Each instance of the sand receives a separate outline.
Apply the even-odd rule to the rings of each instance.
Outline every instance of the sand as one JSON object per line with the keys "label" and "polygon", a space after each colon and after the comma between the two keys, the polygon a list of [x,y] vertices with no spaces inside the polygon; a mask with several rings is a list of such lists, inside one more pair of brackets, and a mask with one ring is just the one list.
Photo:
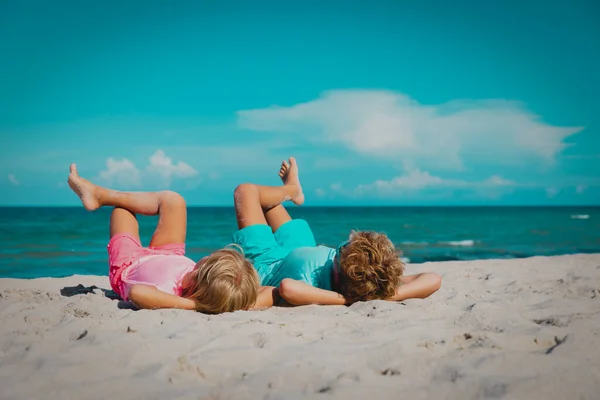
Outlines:
{"label": "sand", "polygon": [[106,276],[74,276],[60,279],[0,280],[0,398],[5,399],[248,399],[363,398],[392,399],[600,399],[600,254],[505,260],[432,263],[407,266],[409,274],[429,270],[439,272],[444,278],[442,289],[428,299],[391,303],[377,300],[346,307],[311,306],[225,314],[213,316],[179,310],[137,311],[111,294]]}

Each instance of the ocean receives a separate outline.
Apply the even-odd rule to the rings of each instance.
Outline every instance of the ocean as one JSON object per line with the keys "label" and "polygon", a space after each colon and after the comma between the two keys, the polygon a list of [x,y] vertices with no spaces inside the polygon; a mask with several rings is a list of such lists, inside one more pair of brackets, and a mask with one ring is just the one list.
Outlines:
{"label": "ocean", "polygon": [[[501,258],[520,258],[534,256],[600,252],[600,207],[296,207],[291,207],[289,211],[293,218],[305,218],[311,225],[318,243],[335,246],[347,238],[351,229],[386,232],[410,263],[421,263],[429,261],[466,260]],[[24,278],[61,277],[76,274],[107,275],[107,248],[110,208],[89,212],[81,208],[2,207],[0,211],[0,277]],[[187,256],[195,260],[230,242],[232,233],[237,229],[233,208],[190,207],[188,213]],[[147,246],[158,218],[139,216],[142,243]]]}

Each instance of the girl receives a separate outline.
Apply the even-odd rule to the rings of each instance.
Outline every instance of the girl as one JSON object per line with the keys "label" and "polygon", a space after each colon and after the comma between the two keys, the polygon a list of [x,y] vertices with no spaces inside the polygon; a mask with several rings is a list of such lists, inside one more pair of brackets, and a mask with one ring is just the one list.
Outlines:
{"label": "girl", "polygon": [[[259,288],[259,280],[251,263],[234,247],[223,248],[202,259],[197,263],[185,256],[186,221],[187,215],[186,204],[182,196],[172,191],[148,192],[121,192],[101,187],[79,176],[75,164],[71,164],[68,180],[69,187],[76,193],[87,210],[92,211],[104,206],[115,206],[110,219],[110,240],[108,245],[109,261],[109,278],[112,289],[125,301],[131,300],[138,308],[150,309],[165,308],[177,308],[208,313],[219,313],[273,305],[273,288]],[[141,245],[136,214],[149,215],[159,215],[159,221],[148,248]]]}

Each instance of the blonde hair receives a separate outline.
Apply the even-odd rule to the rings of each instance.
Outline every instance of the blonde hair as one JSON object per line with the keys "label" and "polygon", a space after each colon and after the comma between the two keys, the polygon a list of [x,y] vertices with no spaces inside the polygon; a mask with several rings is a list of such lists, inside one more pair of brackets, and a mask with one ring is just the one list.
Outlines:
{"label": "blonde hair", "polygon": [[400,254],[396,250],[393,244],[385,234],[369,231],[351,232],[350,240],[347,245],[340,249],[339,259],[340,263],[340,273],[339,290],[341,294],[353,301],[363,301],[389,298],[395,295],[397,288],[401,285],[400,278],[404,271],[404,265],[400,258]]}
{"label": "blonde hair", "polygon": [[242,249],[236,245],[230,245],[211,254],[197,263],[195,270],[185,276],[182,282],[182,296],[194,300],[196,304],[196,311],[214,314],[249,308],[256,303],[259,286],[259,278],[251,262],[244,257]]}

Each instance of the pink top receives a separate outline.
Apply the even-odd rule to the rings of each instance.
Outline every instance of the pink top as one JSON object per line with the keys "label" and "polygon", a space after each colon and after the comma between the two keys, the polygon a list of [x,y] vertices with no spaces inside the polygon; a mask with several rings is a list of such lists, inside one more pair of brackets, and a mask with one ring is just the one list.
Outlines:
{"label": "pink top", "polygon": [[123,271],[121,276],[123,283],[123,296],[125,301],[129,301],[129,292],[133,284],[142,284],[154,286],[159,290],[166,293],[181,296],[182,292],[181,282],[185,274],[193,270],[196,264],[193,260],[181,255],[165,255],[158,254],[143,257],[135,261]]}

